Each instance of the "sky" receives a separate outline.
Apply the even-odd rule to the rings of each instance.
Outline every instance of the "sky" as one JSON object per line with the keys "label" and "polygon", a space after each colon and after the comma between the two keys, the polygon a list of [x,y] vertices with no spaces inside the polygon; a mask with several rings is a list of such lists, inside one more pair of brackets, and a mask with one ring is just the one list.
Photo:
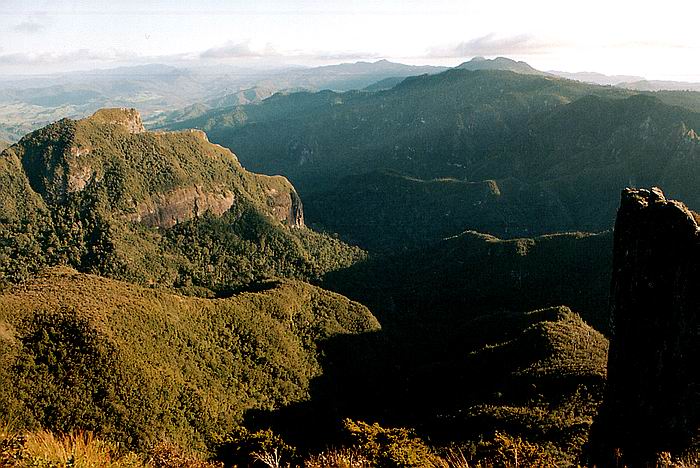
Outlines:
{"label": "sky", "polygon": [[700,0],[590,0],[574,2],[546,0],[436,0],[428,1],[406,0],[227,0],[138,0],[0,0],[0,75],[48,73],[150,63],[163,63],[186,66],[226,64],[245,67],[292,65],[314,65],[382,59],[414,64],[456,65],[475,56],[503,56],[526,61],[540,70],[587,71],[683,81],[700,81]]}

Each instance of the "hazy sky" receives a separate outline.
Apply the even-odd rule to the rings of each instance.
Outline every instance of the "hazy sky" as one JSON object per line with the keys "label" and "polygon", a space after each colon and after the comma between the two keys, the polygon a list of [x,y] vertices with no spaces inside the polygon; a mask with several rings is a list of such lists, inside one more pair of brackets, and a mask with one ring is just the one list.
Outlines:
{"label": "hazy sky", "polygon": [[700,81],[700,1],[696,0],[590,0],[574,2],[560,0],[398,1],[344,0],[228,0],[171,1],[123,0],[0,0],[0,74],[39,73],[152,62],[250,65],[297,64],[310,65],[382,58],[409,63],[455,65],[476,55],[491,56],[501,55],[527,61],[538,69],[642,75],[649,78]]}

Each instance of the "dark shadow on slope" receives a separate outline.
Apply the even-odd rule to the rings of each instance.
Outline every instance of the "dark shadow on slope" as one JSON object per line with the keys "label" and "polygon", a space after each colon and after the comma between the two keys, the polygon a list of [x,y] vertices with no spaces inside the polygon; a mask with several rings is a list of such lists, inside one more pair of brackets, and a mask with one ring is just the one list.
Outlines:
{"label": "dark shadow on slope", "polygon": [[529,238],[502,240],[491,236],[470,231],[436,243],[423,249],[372,257],[366,261],[326,275],[321,286],[367,305],[386,328],[411,323],[429,324],[450,330],[461,317],[498,311],[527,310],[566,304],[581,314],[586,321],[604,334],[609,330],[608,299],[610,284],[612,233],[589,234],[585,233],[567,233]]}
{"label": "dark shadow on slope", "polygon": [[[424,437],[438,444],[471,440],[499,429],[545,441],[566,442],[587,433],[589,425],[569,413],[576,410],[590,418],[597,408],[604,380],[607,340],[589,327],[567,308],[559,307],[528,313],[498,313],[476,317],[464,316],[448,334],[429,325],[398,326],[370,334],[337,336],[321,343],[324,374],[313,380],[308,401],[291,405],[276,411],[249,411],[246,415],[246,426],[257,429],[271,427],[289,442],[305,450],[316,450],[343,442],[342,419],[347,418],[376,422],[382,425],[414,427]],[[557,424],[550,424],[546,411],[559,415],[566,413]]]}
{"label": "dark shadow on slope", "polygon": [[239,294],[248,292],[251,293],[265,292],[277,288],[281,283],[282,281],[270,279],[252,282],[240,287],[218,290],[216,291],[215,296],[218,299],[229,298]]}
{"label": "dark shadow on slope", "polygon": [[[607,331],[611,233],[593,234],[574,233],[504,241],[487,235],[469,232],[424,249],[375,258],[327,275],[321,285],[367,305],[382,323],[383,330],[369,334],[336,336],[319,344],[324,374],[312,381],[309,400],[274,411],[248,411],[245,423],[252,428],[272,427],[290,442],[303,448],[319,449],[342,441],[342,419],[348,417],[393,426],[410,426],[435,442],[476,439],[495,427],[546,440],[571,440],[585,436],[590,418],[597,408],[604,379],[605,359],[599,351],[607,346],[605,338],[558,304],[568,304],[598,330]],[[565,423],[546,420],[551,413]],[[593,369],[585,365],[596,354]],[[553,308],[531,313],[524,312],[545,307]]]}

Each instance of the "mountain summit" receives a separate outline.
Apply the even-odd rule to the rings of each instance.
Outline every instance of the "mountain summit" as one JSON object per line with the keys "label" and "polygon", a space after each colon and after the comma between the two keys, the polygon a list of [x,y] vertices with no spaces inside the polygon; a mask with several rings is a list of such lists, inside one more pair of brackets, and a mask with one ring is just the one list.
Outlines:
{"label": "mountain summit", "polygon": [[521,74],[536,75],[540,75],[547,76],[548,74],[532,67],[524,61],[517,61],[504,57],[499,57],[492,59],[488,59],[479,56],[461,64],[454,68],[474,71],[479,70],[499,70],[510,71]]}

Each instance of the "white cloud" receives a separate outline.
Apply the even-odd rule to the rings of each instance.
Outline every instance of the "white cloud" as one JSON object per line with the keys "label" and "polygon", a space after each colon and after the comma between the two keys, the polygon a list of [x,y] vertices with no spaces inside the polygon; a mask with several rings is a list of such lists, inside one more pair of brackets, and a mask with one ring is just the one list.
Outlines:
{"label": "white cloud", "polygon": [[214,47],[206,50],[200,54],[200,57],[206,59],[222,59],[245,58],[268,57],[280,55],[271,44],[267,43],[263,49],[254,49],[251,45],[251,41],[237,42],[230,41],[219,47]]}
{"label": "white cloud", "polygon": [[355,60],[377,58],[382,57],[376,53],[352,51],[314,50],[308,51],[296,49],[294,50],[283,50],[271,43],[268,43],[260,47],[255,47],[250,40],[239,42],[230,41],[221,46],[209,48],[199,54],[199,58],[216,60],[239,59],[262,58],[285,60],[283,59],[298,59],[319,61]]}
{"label": "white cloud", "polygon": [[12,29],[16,32],[28,34],[36,34],[42,32],[47,26],[33,19],[27,19],[15,25]]}
{"label": "white cloud", "polygon": [[431,47],[428,51],[427,56],[433,58],[459,58],[477,56],[514,55],[526,55],[546,53],[557,47],[562,47],[561,43],[543,41],[532,35],[525,34],[512,36],[499,36],[493,33],[455,44]]}
{"label": "white cloud", "polygon": [[65,53],[43,53],[37,54],[15,53],[4,54],[0,55],[0,64],[9,65],[25,65],[34,66],[39,65],[64,64],[80,62],[109,61],[131,59],[135,57],[133,53],[117,51],[110,51],[98,52],[87,49],[79,49]]}

